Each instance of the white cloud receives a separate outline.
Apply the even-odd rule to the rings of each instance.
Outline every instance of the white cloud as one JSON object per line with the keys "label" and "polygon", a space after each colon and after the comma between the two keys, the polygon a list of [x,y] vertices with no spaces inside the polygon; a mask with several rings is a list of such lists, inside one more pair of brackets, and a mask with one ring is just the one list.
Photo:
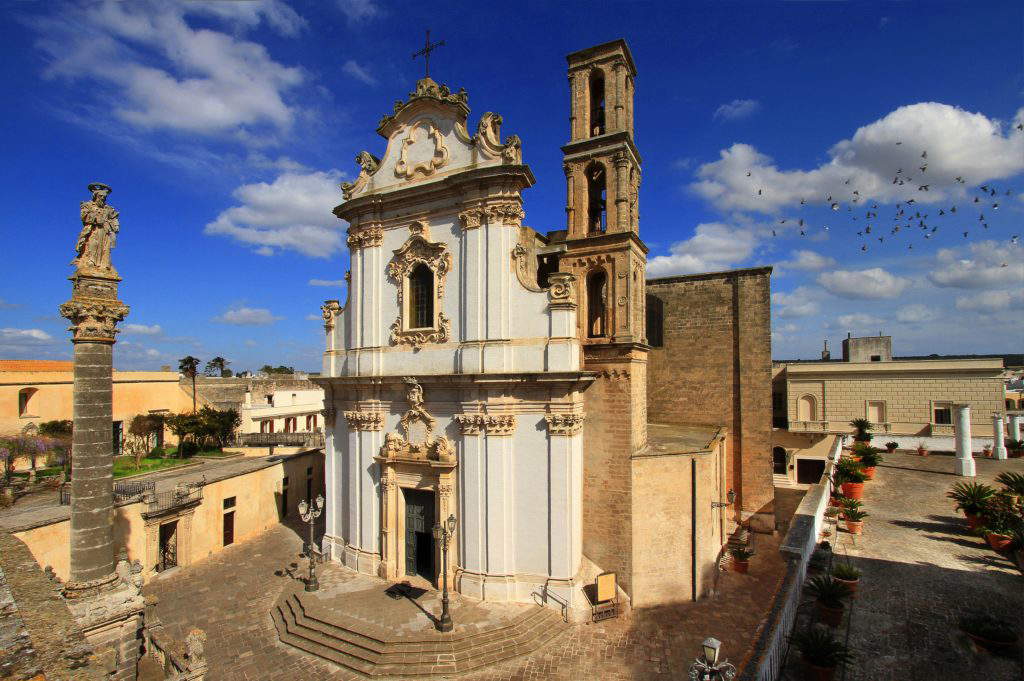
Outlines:
{"label": "white cloud", "polygon": [[793,291],[789,293],[779,291],[771,294],[771,302],[774,308],[774,315],[780,318],[795,318],[811,316],[818,313],[819,305],[814,299],[814,293],[806,287],[799,287]]}
{"label": "white cloud", "polygon": [[831,293],[840,297],[858,299],[878,299],[898,297],[911,283],[909,279],[896,276],[878,267],[858,271],[840,270],[819,274],[817,278],[818,283]]}
{"label": "white cloud", "polygon": [[304,318],[308,321],[318,321],[322,320],[322,315],[310,314],[309,314]]}
{"label": "white cloud", "polygon": [[713,119],[723,118],[727,120],[736,120],[748,117],[754,114],[760,109],[760,104],[757,100],[747,99],[734,99],[733,101],[720,105],[713,114]]}
{"label": "white cloud", "polygon": [[1024,289],[1016,290],[1000,290],[979,292],[970,296],[961,296],[956,298],[956,308],[962,310],[974,310],[984,312],[991,312],[1012,309],[1024,309]]}
{"label": "white cloud", "polygon": [[972,289],[995,288],[1010,285],[1024,285],[1024,249],[1020,245],[1003,244],[993,241],[982,241],[970,245],[968,258],[960,257],[963,252],[959,249],[941,249],[937,255],[934,268],[928,273],[927,277],[935,286]]}
{"label": "white cloud", "polygon": [[357,23],[374,18],[383,14],[381,9],[376,0],[337,0],[337,4],[350,23]]}
{"label": "white cloud", "polygon": [[744,228],[737,228],[721,223],[702,223],[696,227],[694,236],[689,239],[671,244],[670,255],[651,258],[647,265],[647,274],[652,277],[660,277],[678,274],[715,271],[725,269],[748,258],[754,250],[757,240],[752,230]]}
{"label": "white cloud", "polygon": [[837,318],[838,325],[849,330],[863,331],[869,327],[877,327],[883,324],[884,320],[872,315],[861,313],[854,313],[852,314],[842,315]]}
{"label": "white cloud", "polygon": [[0,328],[0,342],[9,342],[14,341],[34,343],[52,340],[52,337],[44,331],[39,329],[21,329],[9,328]]}
{"label": "white cloud", "polygon": [[819,270],[834,266],[837,262],[834,258],[822,255],[816,252],[808,250],[798,250],[794,252],[795,258],[791,260],[780,262],[781,266],[802,270]]}
{"label": "white cloud", "polygon": [[227,310],[221,315],[213,319],[215,321],[227,324],[242,326],[262,326],[269,325],[282,318],[271,314],[270,310],[263,308],[253,308],[243,306]]}
{"label": "white cloud", "polygon": [[[829,194],[842,203],[850,202],[856,189],[862,201],[871,200],[895,202],[913,198],[922,203],[939,201],[960,190],[954,178],[961,175],[968,186],[1012,176],[1024,169],[1024,136],[1010,126],[1006,133],[998,120],[936,102],[926,102],[901,107],[878,120],[857,130],[852,138],[840,141],[829,150],[830,161],[809,170],[779,170],[771,159],[749,144],[737,143],[720,152],[720,160],[701,165],[691,189],[723,210],[741,210],[772,213],[784,206],[797,205],[801,199],[820,204]],[[900,167],[917,178],[923,150],[928,152],[927,178],[931,191],[921,192],[917,181],[901,186],[891,184]],[[1016,113],[1014,124],[1024,119],[1024,108]]]}
{"label": "white cloud", "polygon": [[13,309],[19,307],[19,304],[10,303],[0,297],[0,309]]}
{"label": "white cloud", "polygon": [[364,67],[359,64],[355,61],[350,59],[345,62],[342,69],[345,73],[366,84],[371,86],[377,84],[377,79]]}
{"label": "white cloud", "polygon": [[933,321],[938,318],[937,312],[931,307],[921,304],[911,304],[899,308],[896,313],[896,320],[900,322],[913,324]]}
{"label": "white cloud", "polygon": [[262,182],[244,185],[234,191],[233,196],[243,204],[227,209],[205,227],[205,234],[230,236],[241,242],[258,246],[257,253],[261,255],[272,255],[275,248],[294,250],[311,257],[329,257],[341,248],[340,228],[344,225],[331,212],[340,199],[338,184],[343,176],[338,170],[304,173],[284,172],[271,183]]}
{"label": "white cloud", "polygon": [[309,279],[308,285],[312,286],[327,287],[340,287],[346,284],[345,280],[335,280],[313,279]]}
{"label": "white cloud", "polygon": [[152,325],[148,326],[143,324],[128,323],[123,325],[122,332],[127,334],[150,335],[158,335],[162,334],[162,329],[160,325]]}
{"label": "white cloud", "polygon": [[51,57],[44,76],[87,80],[101,85],[92,88],[97,99],[85,103],[112,113],[131,125],[145,130],[168,129],[203,134],[231,134],[244,141],[266,140],[270,131],[289,129],[298,109],[285,101],[285,95],[304,81],[303,69],[276,63],[264,46],[208,27],[195,28],[185,18],[198,14],[231,25],[235,33],[253,28],[263,21],[283,35],[295,36],[306,22],[284,3],[274,0],[259,3],[228,3],[106,2],[78,7],[66,7],[33,23],[40,35],[36,45]]}

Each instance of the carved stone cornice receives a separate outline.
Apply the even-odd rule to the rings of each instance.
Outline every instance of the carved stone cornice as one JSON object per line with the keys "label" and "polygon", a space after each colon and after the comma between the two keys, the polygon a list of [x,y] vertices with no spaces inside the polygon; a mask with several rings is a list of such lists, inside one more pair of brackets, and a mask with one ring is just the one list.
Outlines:
{"label": "carved stone cornice", "polygon": [[383,424],[383,412],[371,412],[345,411],[344,413],[349,429],[359,431],[377,431],[382,430]]}
{"label": "carved stone cornice", "polygon": [[363,248],[376,247],[382,245],[383,241],[383,229],[378,225],[358,229],[350,228],[348,231],[347,245],[353,250],[357,250]]}
{"label": "carved stone cornice", "polygon": [[547,423],[549,434],[553,435],[570,436],[579,433],[582,429],[585,418],[585,414],[581,413],[555,413],[545,415],[545,419]]}
{"label": "carved stone cornice", "polygon": [[328,333],[335,328],[335,318],[341,311],[341,307],[339,301],[335,300],[327,300],[321,307],[325,331]]}
{"label": "carved stone cornice", "polygon": [[551,306],[576,307],[575,296],[575,275],[565,272],[555,272],[548,275],[549,286],[548,291],[549,300]]}
{"label": "carved stone cornice", "polygon": [[510,435],[514,432],[517,422],[516,415],[511,414],[468,413],[470,414],[455,414],[454,421],[459,424],[462,435],[476,435],[482,431],[489,435]]}
{"label": "carved stone cornice", "polygon": [[509,203],[492,204],[487,206],[486,211],[487,217],[490,223],[499,222],[508,225],[520,226],[524,216],[524,212],[518,203],[509,202]]}
{"label": "carved stone cornice", "polygon": [[478,229],[482,224],[484,215],[484,211],[479,209],[471,209],[459,213],[458,216],[462,230]]}
{"label": "carved stone cornice", "polygon": [[116,325],[128,315],[130,308],[117,300],[73,298],[59,306],[59,313],[72,323],[68,330],[73,331],[72,342],[98,342],[113,343],[118,332]]}

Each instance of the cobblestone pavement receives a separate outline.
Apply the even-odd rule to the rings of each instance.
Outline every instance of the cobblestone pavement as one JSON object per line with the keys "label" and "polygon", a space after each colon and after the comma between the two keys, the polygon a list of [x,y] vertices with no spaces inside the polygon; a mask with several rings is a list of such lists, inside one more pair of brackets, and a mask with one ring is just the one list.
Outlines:
{"label": "cobblestone pavement", "polygon": [[[837,536],[837,561],[845,553],[862,572],[860,588],[849,617],[849,643],[856,660],[846,671],[845,681],[929,681],[981,679],[1007,681],[1024,679],[1024,663],[1020,650],[1001,658],[973,650],[967,637],[957,629],[957,617],[966,609],[979,609],[1008,617],[1024,626],[1024,577],[1009,560],[990,550],[983,540],[969,533],[962,515],[953,511],[953,503],[944,496],[949,488],[962,479],[952,474],[952,456],[920,457],[912,454],[887,454],[874,479],[866,485],[864,507],[868,513],[862,537],[855,537],[841,530]],[[994,476],[1004,469],[1024,472],[1024,458],[1001,461],[977,459],[977,481],[993,484]]]}
{"label": "cobblestone pavement", "polygon": [[[725,654],[738,664],[745,659],[750,642],[781,580],[783,568],[775,537],[762,537],[748,575],[721,572],[718,595],[699,602],[657,608],[632,617],[574,626],[537,653],[458,677],[483,681],[515,680],[618,681],[656,679],[682,680],[703,639],[712,634],[723,641]],[[279,642],[270,617],[270,608],[290,578],[274,574],[296,561],[301,571],[306,562],[298,557],[302,543],[296,531],[280,525],[257,538],[229,548],[189,568],[169,573],[147,584],[143,591],[160,599],[157,611],[169,639],[182,643],[188,629],[195,626],[206,630],[212,681],[271,681],[302,678],[333,681],[361,678],[330,663]]]}

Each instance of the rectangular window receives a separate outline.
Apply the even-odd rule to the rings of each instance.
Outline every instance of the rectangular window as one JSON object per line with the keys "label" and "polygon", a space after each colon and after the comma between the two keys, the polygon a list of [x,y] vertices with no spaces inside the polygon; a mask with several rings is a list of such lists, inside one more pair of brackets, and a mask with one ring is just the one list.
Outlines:
{"label": "rectangular window", "polygon": [[229,509],[234,508],[236,504],[236,497],[228,497],[223,500],[223,509]]}
{"label": "rectangular window", "polygon": [[272,394],[266,396],[266,404],[269,406],[273,406],[274,402],[274,399]]}
{"label": "rectangular window", "polygon": [[881,356],[879,355],[871,355],[870,357],[870,361],[873,362],[880,362],[881,360]]}
{"label": "rectangular window", "polygon": [[952,407],[951,403],[935,402],[937,403],[933,403],[933,423],[939,425],[948,425],[952,424]]}

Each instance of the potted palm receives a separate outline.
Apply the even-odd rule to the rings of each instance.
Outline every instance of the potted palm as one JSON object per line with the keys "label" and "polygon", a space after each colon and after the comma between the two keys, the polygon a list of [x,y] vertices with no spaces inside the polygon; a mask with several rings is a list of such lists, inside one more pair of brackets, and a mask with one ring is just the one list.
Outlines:
{"label": "potted palm", "polygon": [[977,646],[992,652],[1000,651],[1015,645],[1019,637],[1019,632],[1013,623],[996,617],[987,613],[969,613],[959,618],[959,626]]}
{"label": "potted palm", "polygon": [[1013,498],[1018,505],[1022,497],[1024,497],[1024,473],[1005,471],[996,476],[995,481],[1003,486],[1007,495]]}
{"label": "potted palm", "polygon": [[867,480],[872,480],[875,474],[876,466],[882,462],[882,456],[877,448],[866,446],[860,451],[860,463]]}
{"label": "potted palm", "polygon": [[987,501],[997,491],[992,487],[986,484],[973,482],[959,482],[953,485],[952,489],[947,493],[947,497],[956,502],[955,510],[963,512],[968,522],[969,527],[973,530],[979,526],[979,517]]}
{"label": "potted palm", "polygon": [[865,512],[858,509],[848,509],[844,512],[847,529],[851,534],[858,535],[862,534],[863,526],[863,519],[869,515]]}
{"label": "potted palm", "polygon": [[887,450],[889,454],[895,453],[899,446],[899,442],[891,441],[885,444]]}
{"label": "potted palm", "polygon": [[791,637],[791,644],[799,651],[808,671],[808,677],[814,681],[832,681],[838,666],[849,661],[851,656],[846,646],[836,638],[829,629],[819,626],[813,626],[794,632]]}
{"label": "potted palm", "polygon": [[860,500],[848,498],[844,498],[840,510],[839,515],[839,519],[846,520],[848,511],[860,511],[863,504]]}
{"label": "potted palm", "polygon": [[818,608],[819,617],[822,622],[832,627],[838,627],[841,623],[845,608],[843,600],[851,596],[851,592],[848,586],[827,575],[812,577],[807,583],[808,592],[815,598]]}
{"label": "potted palm", "polygon": [[983,536],[992,548],[998,552],[1007,552],[1012,549],[1014,530],[1024,525],[1024,519],[1013,500],[1004,492],[995,492],[981,507],[980,515],[983,525],[975,530]]}
{"label": "potted palm", "polygon": [[859,581],[861,574],[860,570],[847,563],[840,562],[833,565],[831,574],[834,579],[839,582],[846,585],[850,591],[851,596],[855,597],[859,586]]}
{"label": "potted palm", "polygon": [[837,476],[842,479],[841,487],[844,496],[853,499],[861,499],[863,495],[863,488],[866,477],[859,463],[849,459],[841,459],[837,464]]}
{"label": "potted palm", "polygon": [[849,425],[855,429],[854,437],[853,438],[855,443],[859,442],[868,443],[872,440],[872,435],[870,431],[873,429],[873,424],[868,420],[864,418],[858,418],[850,421]]}
{"label": "potted palm", "polygon": [[1005,446],[1008,452],[1008,458],[1020,458],[1024,453],[1024,440],[1005,439]]}
{"label": "potted palm", "polygon": [[735,571],[739,573],[746,574],[749,568],[749,559],[753,556],[754,552],[745,547],[732,547],[729,551],[732,557],[733,566]]}

